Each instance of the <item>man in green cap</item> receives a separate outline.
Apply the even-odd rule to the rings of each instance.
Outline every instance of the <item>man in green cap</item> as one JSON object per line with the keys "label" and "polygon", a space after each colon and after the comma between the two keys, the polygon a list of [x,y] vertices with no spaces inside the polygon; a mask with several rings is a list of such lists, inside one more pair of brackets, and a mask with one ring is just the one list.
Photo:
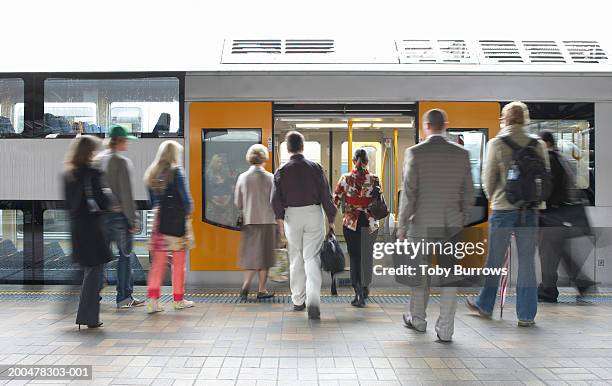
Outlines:
{"label": "man in green cap", "polygon": [[139,224],[135,202],[133,196],[131,178],[132,164],[130,160],[120,153],[127,151],[128,147],[128,141],[137,138],[130,134],[122,125],[112,125],[109,130],[108,149],[99,153],[95,160],[96,165],[102,170],[107,186],[111,189],[116,200],[117,210],[106,215],[105,224],[109,241],[115,243],[119,253],[117,265],[117,293],[116,300],[118,308],[129,308],[144,305],[144,301],[132,297],[133,287],[133,275],[131,261],[133,246],[133,234],[139,232]]}

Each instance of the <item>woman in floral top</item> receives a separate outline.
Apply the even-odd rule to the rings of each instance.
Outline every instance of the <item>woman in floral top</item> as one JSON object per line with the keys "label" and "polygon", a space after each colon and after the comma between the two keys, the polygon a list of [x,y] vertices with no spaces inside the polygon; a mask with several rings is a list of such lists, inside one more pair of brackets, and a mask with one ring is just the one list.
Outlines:
{"label": "woman in floral top", "polygon": [[376,175],[369,173],[367,169],[368,161],[368,155],[364,148],[355,149],[353,160],[354,169],[349,173],[342,175],[336,187],[334,194],[334,202],[338,208],[343,200],[344,203],[343,230],[350,258],[350,272],[352,285],[355,291],[355,297],[351,304],[357,307],[364,307],[369,293],[369,286],[372,280],[372,273],[373,259],[372,255],[373,245],[377,236],[379,225],[378,221],[373,217],[368,208],[372,199],[381,193],[379,179]]}

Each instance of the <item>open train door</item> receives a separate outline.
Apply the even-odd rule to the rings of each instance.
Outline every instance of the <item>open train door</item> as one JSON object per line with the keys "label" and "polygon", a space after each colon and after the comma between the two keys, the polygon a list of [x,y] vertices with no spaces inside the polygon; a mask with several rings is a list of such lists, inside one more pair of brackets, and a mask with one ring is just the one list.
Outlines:
{"label": "open train door", "polygon": [[[189,105],[189,180],[194,202],[192,222],[196,245],[191,251],[190,260],[191,270],[236,270],[240,237],[237,226],[238,212],[233,203],[233,194],[237,177],[249,167],[245,158],[247,148],[256,143],[261,143],[267,146],[272,158],[272,102],[196,102]],[[273,162],[269,160],[265,168],[271,172]]]}
{"label": "open train door", "polygon": [[[419,111],[423,113],[430,109],[437,108],[445,110],[448,115],[449,124],[448,135],[449,139],[463,146],[469,151],[474,187],[476,194],[474,207],[471,215],[470,226],[466,231],[466,235],[469,241],[477,242],[482,241],[485,245],[483,254],[474,254],[462,260],[462,265],[466,267],[483,267],[486,257],[486,252],[488,217],[489,210],[487,201],[483,191],[480,177],[484,163],[486,148],[486,142],[497,135],[500,129],[499,123],[500,107],[499,102],[441,102],[419,102]],[[422,126],[419,130],[419,138],[424,139]]]}

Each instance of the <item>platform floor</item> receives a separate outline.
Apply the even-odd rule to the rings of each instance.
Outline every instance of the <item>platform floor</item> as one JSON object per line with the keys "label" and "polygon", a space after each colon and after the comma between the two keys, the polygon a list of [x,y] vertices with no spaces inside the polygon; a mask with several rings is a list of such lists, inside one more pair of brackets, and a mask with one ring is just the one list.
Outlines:
{"label": "platform floor", "polygon": [[[458,308],[454,343],[437,343],[433,325],[438,313],[437,297],[430,304],[430,326],[426,333],[417,333],[402,326],[401,319],[407,297],[400,292],[378,290],[366,309],[350,307],[348,293],[324,298],[321,321],[308,321],[304,312],[293,312],[285,296],[271,303],[237,302],[235,294],[216,291],[198,291],[191,296],[197,302],[194,308],[175,312],[167,303],[166,312],[148,316],[143,308],[116,310],[111,291],[106,289],[102,309],[103,329],[78,331],[74,323],[74,290],[45,289],[25,290],[2,286],[0,292],[0,364],[93,364],[94,384],[199,385],[361,385],[428,384],[612,384],[612,302],[608,301],[612,294],[604,293],[577,304],[570,291],[563,299],[564,303],[540,305],[536,327],[518,328],[511,297],[501,320],[497,309],[494,320],[484,320],[470,314],[461,303]],[[0,383],[23,384],[23,380]]]}

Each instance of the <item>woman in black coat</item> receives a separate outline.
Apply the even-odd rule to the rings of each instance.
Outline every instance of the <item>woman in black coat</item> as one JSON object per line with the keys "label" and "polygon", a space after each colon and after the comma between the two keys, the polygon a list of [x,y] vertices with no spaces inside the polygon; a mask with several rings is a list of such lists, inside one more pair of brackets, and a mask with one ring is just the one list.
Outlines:
{"label": "woman in black coat", "polygon": [[83,268],[83,280],[76,322],[79,326],[86,325],[90,328],[97,328],[103,324],[99,321],[100,299],[99,295],[104,265],[112,259],[112,254],[103,229],[102,212],[109,209],[110,203],[108,189],[103,187],[101,172],[91,166],[93,158],[100,145],[100,140],[96,137],[84,135],[74,139],[66,161],[67,169],[64,178],[64,184],[66,203],[66,207],[69,212],[71,221],[72,249],[73,260]]}

